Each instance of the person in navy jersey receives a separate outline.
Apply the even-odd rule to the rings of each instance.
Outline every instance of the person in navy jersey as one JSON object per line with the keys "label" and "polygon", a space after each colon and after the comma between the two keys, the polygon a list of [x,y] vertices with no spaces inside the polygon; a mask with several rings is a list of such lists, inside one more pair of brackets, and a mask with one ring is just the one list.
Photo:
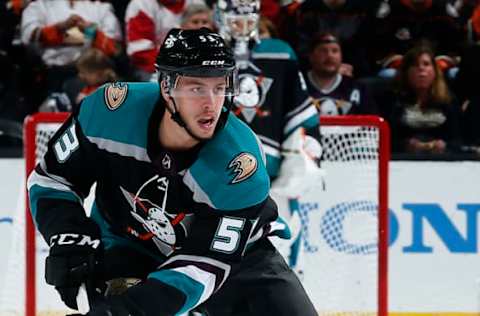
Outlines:
{"label": "person in navy jersey", "polygon": [[307,80],[307,85],[309,93],[313,97],[321,115],[373,114],[377,114],[377,106],[366,87],[354,80],[351,68],[344,64],[342,58],[342,49],[339,41],[334,34],[326,32],[327,33],[320,33],[313,38],[310,46],[309,59],[311,67],[306,76]]}

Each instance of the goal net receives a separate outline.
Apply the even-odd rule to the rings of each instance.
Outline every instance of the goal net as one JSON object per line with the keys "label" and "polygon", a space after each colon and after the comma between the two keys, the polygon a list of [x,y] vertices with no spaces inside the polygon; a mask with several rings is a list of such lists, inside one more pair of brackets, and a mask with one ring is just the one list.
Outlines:
{"label": "goal net", "polygon": [[[321,162],[322,173],[303,167],[301,159],[289,161],[288,153],[291,148],[286,148],[286,156],[282,166],[287,168],[272,185],[272,196],[277,202],[281,214],[290,219],[294,237],[297,231],[301,231],[301,238],[293,239],[289,249],[285,249],[284,242],[280,242],[280,250],[299,275],[306,290],[320,315],[327,316],[387,315],[387,261],[388,245],[387,234],[388,210],[387,203],[388,195],[389,130],[387,123],[377,116],[321,116],[321,144],[323,151]],[[294,230],[297,225],[300,229]]]}
{"label": "goal net", "polygon": [[[313,190],[304,195],[295,197],[292,204],[297,210],[302,224],[301,253],[301,279],[319,314],[336,316],[347,315],[387,315],[387,262],[388,242],[387,238],[389,133],[387,124],[377,116],[343,116],[339,117],[322,117],[321,129],[323,150],[322,167],[326,171],[324,187]],[[49,248],[36,232],[31,220],[27,202],[15,217],[11,249],[7,255],[8,269],[4,284],[0,285],[0,316],[44,316],[63,315],[73,312],[66,309],[53,288],[44,282],[44,261]],[[26,170],[27,176],[45,153],[48,141],[68,115],[64,113],[40,113],[27,118],[24,129]]]}
{"label": "goal net", "polygon": [[390,155],[390,137],[387,123],[378,117],[345,116],[343,117],[321,117],[321,129],[323,153],[322,166],[325,170],[325,188],[319,192],[309,194],[300,205],[300,213],[304,229],[305,276],[303,282],[321,315],[387,315],[387,284],[388,230],[388,166]]}

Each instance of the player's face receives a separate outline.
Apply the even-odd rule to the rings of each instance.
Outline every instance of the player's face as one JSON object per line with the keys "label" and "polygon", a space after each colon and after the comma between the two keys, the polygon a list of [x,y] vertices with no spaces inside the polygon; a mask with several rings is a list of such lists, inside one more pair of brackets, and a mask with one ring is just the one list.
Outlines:
{"label": "player's face", "polygon": [[422,90],[429,89],[432,85],[435,78],[435,71],[433,62],[431,56],[426,53],[422,53],[418,58],[416,64],[412,65],[408,70],[408,79],[412,88],[415,90]]}
{"label": "player's face", "polygon": [[191,132],[197,137],[201,139],[208,139],[212,137],[219,118],[221,113],[225,98],[226,82],[226,77],[179,77],[174,93],[177,109]]}
{"label": "player's face", "polygon": [[258,14],[248,14],[246,15],[230,15],[226,17],[227,30],[229,30],[230,34],[233,38],[250,38],[251,34],[258,28]]}
{"label": "player's face", "polygon": [[328,43],[319,45],[311,52],[310,57],[310,61],[312,66],[312,70],[316,73],[321,76],[330,76],[335,75],[338,71],[341,65],[342,61],[342,56],[341,49],[338,43]]}

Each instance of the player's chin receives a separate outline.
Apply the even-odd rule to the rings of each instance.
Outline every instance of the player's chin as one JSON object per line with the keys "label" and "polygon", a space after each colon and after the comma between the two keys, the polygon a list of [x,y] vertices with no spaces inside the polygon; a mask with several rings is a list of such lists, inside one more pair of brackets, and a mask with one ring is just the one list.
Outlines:
{"label": "player's chin", "polygon": [[213,132],[211,133],[200,133],[197,131],[193,132],[194,135],[197,139],[205,141],[208,140],[212,139],[214,134]]}
{"label": "player's chin", "polygon": [[199,139],[203,140],[207,140],[212,138],[214,134],[216,126],[216,123],[209,128],[203,128],[198,126],[198,125],[193,129],[192,130],[193,134]]}

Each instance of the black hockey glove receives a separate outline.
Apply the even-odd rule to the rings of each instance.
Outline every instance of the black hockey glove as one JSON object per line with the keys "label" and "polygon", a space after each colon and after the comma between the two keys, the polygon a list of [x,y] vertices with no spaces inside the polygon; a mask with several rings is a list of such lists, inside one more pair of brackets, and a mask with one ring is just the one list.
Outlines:
{"label": "black hockey glove", "polygon": [[59,293],[63,302],[69,307],[73,309],[77,309],[76,299],[79,287],[83,283],[87,283],[87,288],[92,286],[95,277],[95,268],[100,260],[103,253],[103,248],[100,239],[100,232],[97,224],[88,218],[77,227],[73,228],[68,232],[58,233],[50,236],[49,241],[50,250],[49,255],[46,259],[45,276],[47,283],[54,286]]}

